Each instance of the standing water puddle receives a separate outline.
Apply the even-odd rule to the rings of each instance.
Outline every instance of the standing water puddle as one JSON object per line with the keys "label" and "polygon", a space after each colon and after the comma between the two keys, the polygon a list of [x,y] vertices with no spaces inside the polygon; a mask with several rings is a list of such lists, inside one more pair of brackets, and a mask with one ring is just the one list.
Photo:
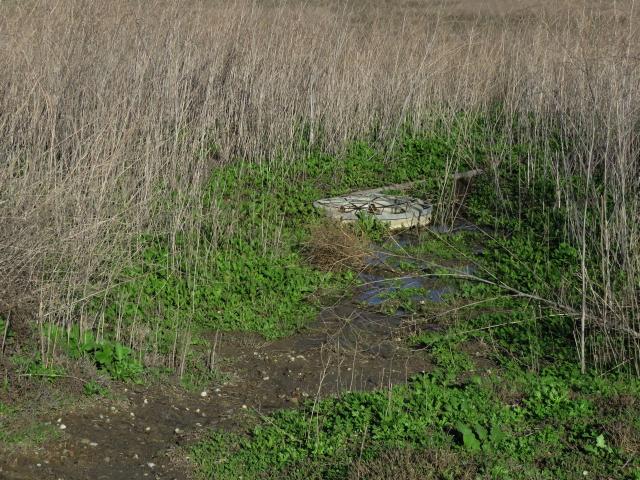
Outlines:
{"label": "standing water puddle", "polygon": [[[441,266],[427,260],[393,252],[377,246],[373,253],[367,260],[367,269],[358,275],[363,284],[356,297],[357,301],[370,306],[380,306],[390,299],[406,292],[405,298],[416,303],[423,303],[427,302],[438,303],[443,302],[446,295],[453,293],[456,289],[450,283],[438,278],[434,274],[436,267]],[[408,232],[394,237],[394,241],[399,248],[421,245],[421,235],[414,232]],[[452,272],[467,275],[473,274],[476,270],[474,265],[465,258],[453,259],[453,265],[446,265]],[[462,230],[472,230],[469,226],[463,225],[452,228],[445,226],[435,226],[429,229],[438,234],[445,234]],[[403,309],[398,309],[395,315],[402,315],[406,313]],[[397,273],[404,271],[408,273]]]}

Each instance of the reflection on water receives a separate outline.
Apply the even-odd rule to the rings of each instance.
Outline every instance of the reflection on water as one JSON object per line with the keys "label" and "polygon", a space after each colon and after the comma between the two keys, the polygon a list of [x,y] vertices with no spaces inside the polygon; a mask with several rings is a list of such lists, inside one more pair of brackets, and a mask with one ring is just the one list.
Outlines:
{"label": "reflection on water", "polygon": [[[455,288],[449,283],[434,274],[434,263],[393,253],[378,247],[367,260],[368,269],[359,275],[363,285],[357,295],[356,300],[372,306],[379,306],[402,290],[415,290],[415,294],[408,297],[412,302],[421,303],[429,302],[438,303],[444,301],[446,295],[454,292]],[[394,236],[394,241],[399,246],[404,247],[421,244],[421,233],[415,230]],[[471,230],[474,226],[461,224],[453,227],[447,226],[435,226],[430,228],[431,231],[443,234],[461,230]],[[449,267],[452,271],[463,275],[473,274],[475,270],[474,265],[469,263],[461,263]],[[404,276],[393,273],[393,277],[389,274],[397,269],[400,265],[405,266],[400,270],[407,270],[406,266],[415,272]],[[461,262],[468,262],[468,258],[462,258]],[[404,313],[400,308],[396,314]]]}

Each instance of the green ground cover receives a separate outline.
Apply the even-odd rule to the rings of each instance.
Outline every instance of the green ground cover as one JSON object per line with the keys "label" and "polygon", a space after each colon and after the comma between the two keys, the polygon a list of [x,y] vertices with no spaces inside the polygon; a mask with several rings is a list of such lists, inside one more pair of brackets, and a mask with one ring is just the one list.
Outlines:
{"label": "green ground cover", "polygon": [[[507,479],[640,478],[640,463],[636,453],[640,436],[640,383],[623,372],[581,374],[576,362],[572,321],[552,306],[504,289],[503,284],[540,296],[571,283],[574,251],[567,246],[528,242],[525,234],[488,239],[485,252],[476,258],[478,268],[490,272],[493,284],[456,280],[458,290],[437,308],[437,318],[447,326],[446,332],[417,334],[407,340],[415,346],[427,350],[437,366],[433,372],[416,377],[407,385],[369,393],[353,393],[259,419],[245,434],[213,433],[191,451],[203,478],[492,478]],[[469,354],[469,346],[482,351],[482,360],[490,362],[490,368],[480,366],[475,356]],[[516,248],[523,254],[518,263],[504,251]],[[439,250],[430,237],[426,249],[430,258]],[[454,311],[466,304],[465,314],[442,315],[449,309]],[[463,252],[466,246],[458,236],[452,242]],[[442,235],[442,249],[449,251],[451,243]]]}
{"label": "green ground cover", "polygon": [[[373,463],[394,450],[421,452],[425,461],[439,452],[449,452],[449,461],[435,472],[428,461],[420,467],[425,478],[638,478],[639,470],[626,438],[619,444],[620,426],[630,421],[638,433],[638,405],[629,403],[629,398],[638,395],[640,384],[619,379],[603,380],[597,377],[585,377],[563,365],[563,369],[549,368],[535,374],[509,370],[490,376],[471,376],[462,382],[443,369],[415,378],[410,384],[387,391],[348,394],[339,400],[329,399],[302,409],[282,411],[259,423],[247,436],[215,433],[195,447],[192,452],[204,478],[355,478],[360,463]],[[398,468],[389,478],[408,478],[405,470]],[[620,409],[610,408],[613,401]]]}
{"label": "green ground cover", "polygon": [[[517,146],[506,154],[499,174],[504,188],[498,196],[490,179],[480,180],[466,202],[466,213],[476,224],[492,231],[482,237],[482,253],[473,253],[478,241],[478,234],[426,235],[420,244],[394,250],[412,259],[473,260],[476,279],[447,275],[449,284],[457,289],[434,312],[433,318],[447,326],[445,332],[418,333],[406,341],[429,352],[436,366],[436,371],[414,378],[409,384],[386,391],[349,394],[260,418],[243,435],[214,432],[191,451],[202,478],[502,478],[507,479],[640,478],[640,464],[637,456],[640,437],[640,383],[620,368],[604,374],[592,371],[582,375],[577,365],[573,308],[579,300],[578,252],[567,236],[565,211],[554,206],[554,186],[542,175],[524,190],[520,181],[523,174]],[[407,303],[416,291],[389,294],[388,302]],[[491,368],[481,367],[477,358],[468,354],[469,348],[479,348]],[[419,163],[428,163],[432,157],[413,152],[405,154]],[[478,140],[480,148],[472,149],[480,160],[487,152],[485,140]],[[423,195],[433,195],[439,184],[421,185]],[[402,271],[409,274],[417,265],[409,261],[402,264]],[[445,267],[430,272],[448,274],[453,271]],[[366,184],[376,184],[376,178],[368,178]]]}
{"label": "green ground cover", "polygon": [[[460,151],[455,142],[455,133],[417,133],[407,129],[393,148],[362,141],[351,142],[341,153],[331,155],[301,146],[299,159],[286,163],[278,159],[261,163],[238,162],[216,169],[209,182],[199,210],[205,218],[197,231],[184,232],[177,239],[148,234],[137,247],[138,253],[107,294],[94,301],[93,309],[102,315],[107,330],[116,325],[148,324],[166,352],[173,344],[178,326],[188,325],[192,329],[248,330],[258,332],[269,338],[287,335],[303,326],[317,311],[316,293],[338,288],[353,280],[352,274],[330,274],[316,270],[306,263],[300,248],[319,216],[311,204],[316,199],[357,189],[423,179],[432,183]],[[373,239],[381,239],[386,232],[364,217],[359,227]],[[460,158],[471,158],[475,153],[466,151]]]}

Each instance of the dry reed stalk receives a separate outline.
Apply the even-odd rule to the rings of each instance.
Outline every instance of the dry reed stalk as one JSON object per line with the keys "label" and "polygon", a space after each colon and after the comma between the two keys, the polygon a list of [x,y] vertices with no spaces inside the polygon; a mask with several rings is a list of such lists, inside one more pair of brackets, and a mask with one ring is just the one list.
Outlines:
{"label": "dry reed stalk", "polygon": [[[582,246],[582,256],[597,256],[602,266],[596,278],[583,278],[584,318],[602,318],[597,326],[585,320],[581,335],[583,358],[627,360],[640,372],[640,342],[631,334],[640,332],[637,278],[640,274],[640,179],[638,126],[640,122],[640,30],[634,1],[592,2],[483,2],[472,0],[451,5],[437,1],[401,2],[289,2],[277,6],[244,0],[229,2],[158,0],[153,2],[62,0],[55,2],[3,2],[0,25],[0,312],[13,312],[13,323],[52,320],[69,325],[85,318],[82,328],[105,327],[85,309],[86,300],[107,290],[135,254],[140,233],[151,231],[175,240],[177,233],[197,228],[203,216],[215,216],[214,240],[227,234],[235,225],[216,210],[200,211],[199,195],[213,167],[229,161],[294,161],[298,126],[307,123],[311,141],[330,151],[377,126],[378,140],[391,140],[405,121],[426,129],[437,119],[449,125],[460,111],[487,113],[498,102],[508,118],[517,114],[536,121],[509,141],[540,145],[557,135],[574,141],[554,156],[546,174],[557,181],[556,203],[570,213],[569,229]],[[604,227],[593,233],[584,227],[584,205],[595,205]],[[521,180],[524,187],[532,182],[544,151],[528,155],[529,175]],[[493,174],[505,159],[498,156],[478,166]],[[604,344],[586,341],[594,330],[608,339]],[[599,184],[586,181],[595,169],[604,172]],[[170,191],[175,194],[174,205],[165,205]],[[565,178],[581,178],[577,187]]]}

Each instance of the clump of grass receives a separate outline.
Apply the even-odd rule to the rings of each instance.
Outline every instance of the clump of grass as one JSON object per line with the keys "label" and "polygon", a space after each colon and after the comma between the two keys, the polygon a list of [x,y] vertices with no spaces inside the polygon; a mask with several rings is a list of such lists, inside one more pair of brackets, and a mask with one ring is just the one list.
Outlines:
{"label": "clump of grass", "polygon": [[367,266],[367,258],[371,256],[372,252],[371,244],[365,236],[352,226],[337,222],[330,219],[323,219],[311,227],[308,239],[305,243],[304,248],[306,260],[317,269],[328,271],[361,271]]}

